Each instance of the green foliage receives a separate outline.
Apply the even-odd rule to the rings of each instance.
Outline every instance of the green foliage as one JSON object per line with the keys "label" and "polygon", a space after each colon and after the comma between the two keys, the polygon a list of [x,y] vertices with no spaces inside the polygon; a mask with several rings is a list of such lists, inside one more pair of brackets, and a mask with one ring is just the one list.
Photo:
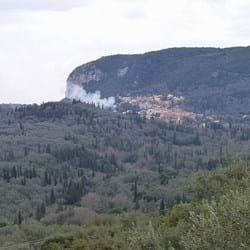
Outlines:
{"label": "green foliage", "polygon": [[163,225],[169,227],[176,227],[180,221],[185,222],[185,223],[188,222],[189,218],[190,205],[188,204],[179,204],[175,206],[166,217],[165,216],[162,220]]}
{"label": "green foliage", "polygon": [[[80,103],[70,105],[62,103],[48,103],[40,106],[32,105],[1,113],[0,128],[1,141],[0,150],[0,246],[14,245],[26,249],[30,242],[39,240],[39,245],[44,249],[85,249],[89,250],[124,249],[156,249],[182,250],[190,249],[249,249],[249,242],[247,238],[249,231],[249,169],[248,164],[249,142],[239,137],[242,129],[240,125],[231,124],[230,131],[218,125],[209,127],[208,121],[206,132],[190,125],[177,125],[161,122],[156,119],[146,120],[135,114],[123,115],[102,110]],[[245,155],[241,160],[234,160],[225,157],[227,152],[240,152]],[[234,128],[236,135],[231,134]]]}
{"label": "green foliage", "polygon": [[147,227],[140,228],[136,227],[130,232],[128,240],[129,244],[128,245],[128,249],[141,250],[163,250],[162,243],[162,237],[159,231],[153,227],[152,223],[150,221]]}
{"label": "green foliage", "polygon": [[234,250],[235,249],[249,249],[250,245],[250,241],[249,237],[250,233],[250,188],[241,193],[237,192],[231,192],[228,194],[221,197],[218,202],[214,201],[210,202],[205,201],[200,204],[200,212],[196,213],[194,212],[190,212],[190,218],[191,222],[189,231],[182,237],[181,244],[185,250],[199,250],[222,249]]}
{"label": "green foliage", "polygon": [[199,200],[206,199],[217,198],[224,194],[228,193],[231,190],[244,190],[248,186],[249,174],[249,170],[245,162],[239,161],[235,161],[229,164],[226,170],[220,170],[216,172],[208,174],[205,176],[201,176],[196,179],[195,185],[191,191],[193,194],[194,200]]}

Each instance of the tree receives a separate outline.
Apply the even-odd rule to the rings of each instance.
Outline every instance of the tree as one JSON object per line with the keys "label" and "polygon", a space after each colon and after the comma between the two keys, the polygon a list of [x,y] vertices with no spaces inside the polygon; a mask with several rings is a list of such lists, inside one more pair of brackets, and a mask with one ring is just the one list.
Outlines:
{"label": "tree", "polygon": [[173,139],[173,144],[177,144],[177,137],[176,132],[174,132]]}
{"label": "tree", "polygon": [[48,170],[45,170],[44,175],[44,179],[43,183],[45,186],[49,184],[49,175],[47,171]]}
{"label": "tree", "polygon": [[37,207],[36,212],[36,219],[39,221],[45,216],[46,212],[46,207],[44,202],[43,202]]}
{"label": "tree", "polygon": [[80,201],[81,199],[81,198],[85,192],[85,179],[83,176],[79,182],[73,182],[72,179],[66,189],[65,194],[64,192],[64,197],[66,204],[74,204]]}
{"label": "tree", "polygon": [[33,165],[32,173],[32,177],[35,178],[37,177],[37,175],[35,167]]}
{"label": "tree", "polygon": [[54,204],[56,201],[55,194],[54,196],[54,191],[55,190],[51,189],[50,196],[50,204]]}
{"label": "tree", "polygon": [[20,227],[22,223],[23,218],[22,220],[22,215],[20,209],[18,212],[18,213],[17,223]]}
{"label": "tree", "polygon": [[198,133],[197,132],[194,138],[194,143],[193,141],[194,145],[200,146],[198,145],[201,145],[201,142],[200,137]]}
{"label": "tree", "polygon": [[25,175],[21,181],[21,185],[25,186],[26,184],[26,178]]}
{"label": "tree", "polygon": [[138,199],[138,178],[136,177],[134,181],[134,187],[133,185],[134,193],[134,197],[135,209],[137,210],[139,208]]}
{"label": "tree", "polygon": [[16,167],[13,167],[11,172],[11,176],[12,178],[16,178],[17,176],[17,172]]}
{"label": "tree", "polygon": [[160,203],[160,215],[163,215],[164,217],[165,213],[165,203],[163,199],[162,199]]}

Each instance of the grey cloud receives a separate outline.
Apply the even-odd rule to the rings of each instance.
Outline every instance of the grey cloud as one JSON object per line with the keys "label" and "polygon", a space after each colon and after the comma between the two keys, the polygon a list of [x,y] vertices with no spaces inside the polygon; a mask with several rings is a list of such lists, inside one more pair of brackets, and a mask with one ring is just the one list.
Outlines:
{"label": "grey cloud", "polygon": [[85,6],[94,1],[92,0],[0,0],[0,11],[13,10],[52,10],[61,11],[70,9],[76,7],[80,7]]}

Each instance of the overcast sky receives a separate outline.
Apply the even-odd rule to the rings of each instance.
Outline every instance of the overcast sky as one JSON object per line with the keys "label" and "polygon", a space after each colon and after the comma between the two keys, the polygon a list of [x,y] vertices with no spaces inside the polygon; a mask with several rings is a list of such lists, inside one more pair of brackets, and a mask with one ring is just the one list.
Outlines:
{"label": "overcast sky", "polygon": [[250,46],[250,0],[244,0],[100,0],[0,0],[0,103],[39,103],[46,101],[59,100],[64,97],[67,76],[76,66],[105,55],[120,53],[136,53],[172,47],[209,46],[221,47],[236,46]]}

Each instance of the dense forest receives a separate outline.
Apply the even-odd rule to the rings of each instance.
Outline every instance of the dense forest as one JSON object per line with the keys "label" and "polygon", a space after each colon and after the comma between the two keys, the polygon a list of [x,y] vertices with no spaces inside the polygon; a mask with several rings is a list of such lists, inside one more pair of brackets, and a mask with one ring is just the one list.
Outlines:
{"label": "dense forest", "polygon": [[198,124],[186,119],[183,123],[167,122],[155,118],[147,119],[135,113],[122,114],[75,101],[71,104],[60,102],[21,106],[0,105],[0,247],[9,247],[4,249],[41,249],[45,250],[68,249],[85,249],[89,250],[102,249],[156,249],[249,249],[250,219],[250,175],[249,171],[250,127],[247,123],[226,117],[216,121],[207,119]]}

